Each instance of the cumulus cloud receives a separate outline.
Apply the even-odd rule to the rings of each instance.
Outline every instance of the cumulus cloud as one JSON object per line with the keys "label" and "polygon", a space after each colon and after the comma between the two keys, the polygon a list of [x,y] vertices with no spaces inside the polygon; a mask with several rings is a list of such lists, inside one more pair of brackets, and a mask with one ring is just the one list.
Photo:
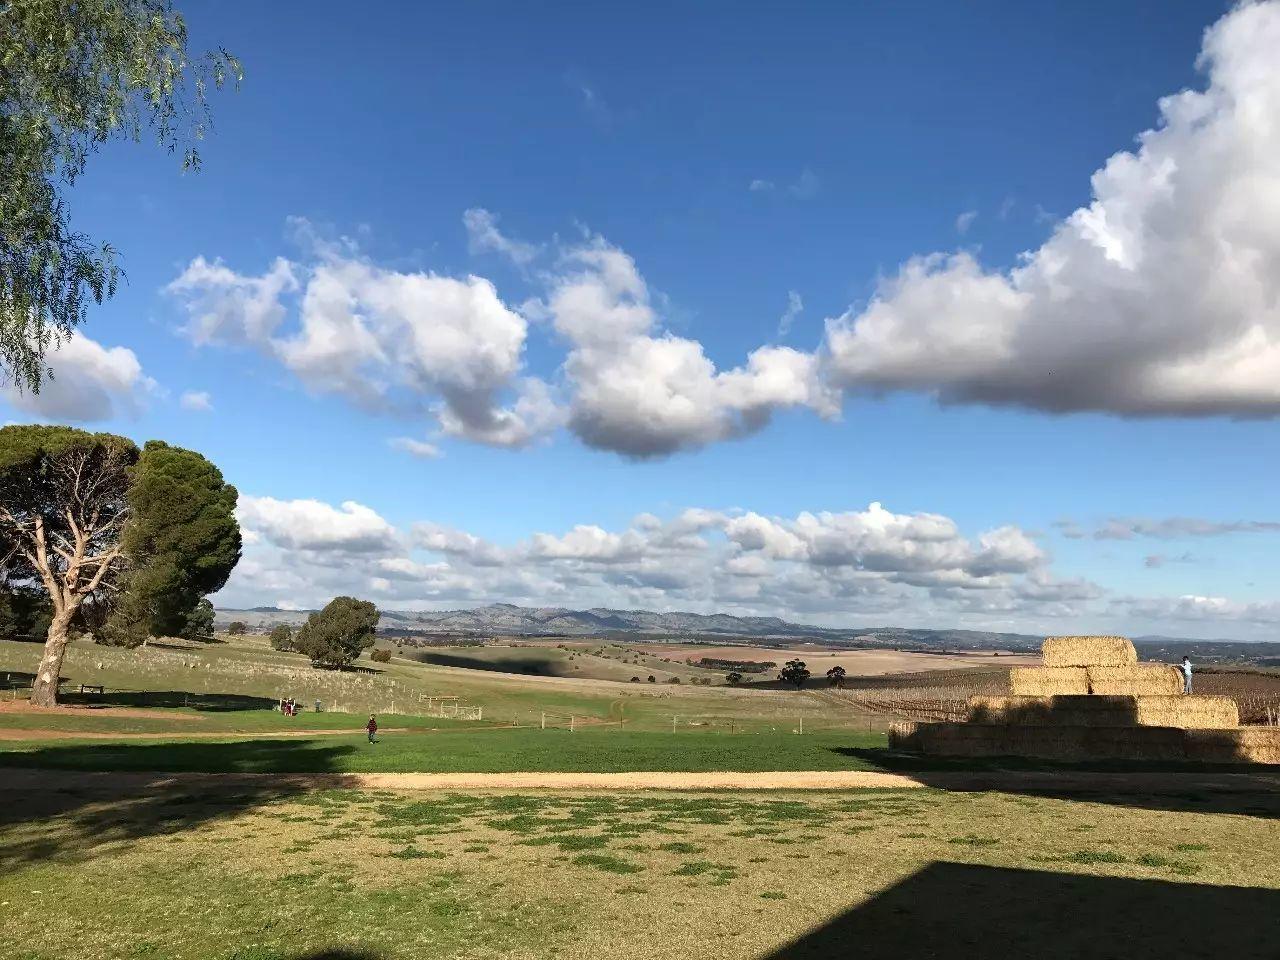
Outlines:
{"label": "cumulus cloud", "polygon": [[1093,200],[1058,224],[1049,239],[1011,271],[987,271],[967,252],[916,257],[882,285],[870,305],[828,322],[826,349],[830,377],[852,392],[922,391],[948,402],[1008,404],[1055,412],[1094,410],[1130,415],[1206,415],[1273,416],[1280,412],[1280,204],[1280,124],[1280,73],[1275,64],[1280,45],[1280,3],[1241,4],[1206,32],[1199,62],[1208,79],[1204,91],[1187,90],[1160,100],[1158,126],[1139,135],[1138,149],[1115,154],[1092,177]]}
{"label": "cumulus cloud", "polygon": [[[366,408],[434,416],[445,433],[493,445],[517,447],[530,443],[558,423],[556,407],[544,383],[522,375],[527,321],[502,301],[491,281],[475,276],[457,278],[426,272],[407,272],[382,268],[351,252],[349,246],[314,246],[315,261],[304,265],[278,260],[267,274],[250,278],[198,257],[167,290],[182,300],[191,316],[185,330],[195,343],[251,344],[284,364],[314,392],[339,394]],[[297,327],[284,327],[289,312],[283,297],[300,289]]]}
{"label": "cumulus cloud", "polygon": [[391,525],[371,508],[353,501],[344,502],[337,508],[316,499],[285,500],[242,495],[237,506],[237,519],[242,527],[256,535],[257,539],[285,549],[350,554],[364,554],[394,549],[398,534]]}
{"label": "cumulus cloud", "polygon": [[157,388],[155,381],[145,375],[140,362],[132,350],[124,347],[106,347],[78,332],[48,351],[46,361],[52,374],[44,380],[38,393],[20,389],[12,381],[2,387],[6,401],[18,409],[45,419],[85,423],[137,415]]}
{"label": "cumulus cloud", "polygon": [[567,424],[586,444],[637,458],[654,457],[750,433],[762,427],[778,409],[807,406],[826,416],[838,415],[838,397],[818,380],[815,356],[785,347],[761,347],[748,355],[746,365],[719,372],[698,342],[663,331],[647,285],[628,254],[598,238],[567,252],[563,271],[554,277],[545,308],[557,331],[572,345],[563,367],[572,395]]}

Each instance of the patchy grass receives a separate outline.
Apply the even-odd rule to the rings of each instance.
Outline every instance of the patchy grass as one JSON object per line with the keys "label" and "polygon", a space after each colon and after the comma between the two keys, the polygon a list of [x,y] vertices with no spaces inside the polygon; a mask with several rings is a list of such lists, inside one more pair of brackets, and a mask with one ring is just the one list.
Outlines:
{"label": "patchy grass", "polygon": [[[1022,888],[1005,880],[985,893],[958,883],[948,896],[912,898],[896,928],[939,930],[945,936],[999,935],[1036,942],[1046,960],[1076,960],[1071,932],[1094,906],[1092,882],[1156,883],[1157,900],[1185,888],[1198,904],[1197,927],[1217,922],[1212,891],[1226,888],[1235,904],[1253,888],[1280,890],[1280,797],[1248,798],[1253,813],[1241,813],[1239,798],[1220,797],[1188,810],[1163,798],[1085,800],[917,790],[804,794],[518,793],[401,795],[337,789],[300,794],[267,785],[191,794],[157,780],[153,788],[113,798],[79,794],[9,794],[0,815],[0,912],[6,937],[0,956],[37,960],[181,957],[185,960],[296,959],[325,951],[394,960],[430,956],[488,958],[579,957],[696,960],[759,958],[845,914],[857,915],[940,864],[959,871],[1018,870],[1070,884],[1058,909],[1037,908],[1035,929],[1002,927]],[[1165,916],[1143,944],[1178,957],[1183,929]],[[1194,836],[1200,849],[1169,854],[1170,838]],[[911,955],[862,938],[867,955]],[[1142,922],[1126,902],[1106,902],[1131,923]],[[1088,850],[1068,825],[1092,825]],[[663,936],[653,936],[649,917],[670,917]],[[1241,908],[1230,921],[1247,926],[1256,912]],[[998,844],[950,842],[956,838],[999,838]],[[1232,957],[1267,956],[1234,949]],[[928,831],[902,829],[919,820]]]}

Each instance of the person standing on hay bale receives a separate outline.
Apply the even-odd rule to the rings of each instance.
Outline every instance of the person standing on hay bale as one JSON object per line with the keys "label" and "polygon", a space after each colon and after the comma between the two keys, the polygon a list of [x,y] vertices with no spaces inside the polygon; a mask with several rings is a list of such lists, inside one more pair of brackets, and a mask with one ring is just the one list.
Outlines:
{"label": "person standing on hay bale", "polygon": [[375,737],[378,727],[375,716],[371,715],[366,726],[368,737],[368,742],[372,744],[376,742]]}
{"label": "person standing on hay bale", "polygon": [[1184,695],[1191,695],[1193,686],[1192,675],[1193,671],[1191,662],[1188,656],[1184,656],[1182,663],[1178,668],[1182,673],[1184,680]]}

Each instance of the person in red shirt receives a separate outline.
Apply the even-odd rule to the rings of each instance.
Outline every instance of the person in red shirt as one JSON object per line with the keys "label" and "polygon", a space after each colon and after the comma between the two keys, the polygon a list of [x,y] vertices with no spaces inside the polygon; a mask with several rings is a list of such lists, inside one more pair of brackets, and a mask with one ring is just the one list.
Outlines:
{"label": "person in red shirt", "polygon": [[375,716],[371,715],[367,724],[366,723],[366,728],[368,735],[368,740],[371,744],[375,742],[375,737],[378,727]]}

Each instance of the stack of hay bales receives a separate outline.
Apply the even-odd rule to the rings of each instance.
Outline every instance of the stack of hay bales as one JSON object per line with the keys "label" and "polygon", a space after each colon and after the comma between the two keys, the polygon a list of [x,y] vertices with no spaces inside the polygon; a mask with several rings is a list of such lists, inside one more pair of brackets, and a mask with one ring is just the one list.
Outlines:
{"label": "stack of hay bales", "polygon": [[1280,762],[1280,730],[1241,730],[1236,702],[1229,697],[1182,695],[1182,676],[1176,668],[1157,664],[1138,664],[1136,651],[1128,638],[1112,636],[1048,637],[1043,644],[1043,666],[1010,670],[1011,697],[972,697],[966,723],[900,723],[890,734],[891,746],[926,753],[965,756],[1021,755],[1073,760],[1098,759],[1208,760],[1271,763]]}

